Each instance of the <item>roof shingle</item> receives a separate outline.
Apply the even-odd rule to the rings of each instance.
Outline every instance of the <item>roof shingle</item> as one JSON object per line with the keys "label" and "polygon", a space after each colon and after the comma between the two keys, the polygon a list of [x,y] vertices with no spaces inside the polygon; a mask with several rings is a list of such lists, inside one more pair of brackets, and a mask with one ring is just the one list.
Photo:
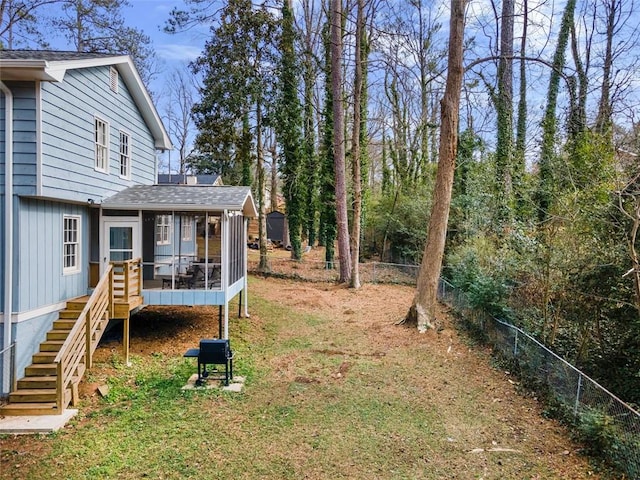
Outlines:
{"label": "roof shingle", "polygon": [[240,186],[183,185],[165,184],[158,185],[140,185],[130,187],[110,197],[102,202],[102,207],[106,209],[126,209],[155,210],[218,211],[230,210],[235,211],[243,211],[245,216],[254,217],[257,213],[251,192],[250,187]]}

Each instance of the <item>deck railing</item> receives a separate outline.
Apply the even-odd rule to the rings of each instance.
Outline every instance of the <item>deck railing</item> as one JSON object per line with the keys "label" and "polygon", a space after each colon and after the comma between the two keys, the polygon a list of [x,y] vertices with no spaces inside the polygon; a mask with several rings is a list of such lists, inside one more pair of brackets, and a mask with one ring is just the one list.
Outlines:
{"label": "deck railing", "polygon": [[61,348],[54,360],[57,369],[56,402],[58,412],[62,413],[67,404],[65,400],[65,392],[70,388],[72,389],[72,398],[76,395],[73,391],[77,386],[78,378],[74,384],[74,377],[81,377],[84,372],[85,368],[90,368],[92,364],[92,357],[100,338],[93,335],[99,327],[101,322],[107,322],[113,309],[113,302],[114,280],[113,267],[109,265],[83,309]]}
{"label": "deck railing", "polygon": [[115,300],[127,303],[132,296],[140,296],[142,293],[141,259],[137,258],[121,262],[112,262],[113,268],[113,295]]}

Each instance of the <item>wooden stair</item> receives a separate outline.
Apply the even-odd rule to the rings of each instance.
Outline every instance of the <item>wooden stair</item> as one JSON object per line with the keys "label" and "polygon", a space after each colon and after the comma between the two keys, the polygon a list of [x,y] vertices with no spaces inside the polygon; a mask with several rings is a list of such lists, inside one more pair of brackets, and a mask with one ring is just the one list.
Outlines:
{"label": "wooden stair", "polygon": [[[32,364],[25,369],[25,376],[17,381],[17,389],[9,394],[9,403],[0,408],[0,415],[10,416],[25,415],[41,415],[62,414],[65,408],[71,403],[76,404],[78,400],[77,387],[84,373],[85,367],[84,360],[74,372],[71,388],[67,388],[64,393],[63,408],[59,409],[56,404],[57,382],[57,367],[54,360],[75,324],[90,297],[81,297],[67,302],[66,309],[59,312],[59,318],[53,322],[52,329],[47,333],[46,340],[40,344],[39,351],[32,356]],[[104,332],[109,319],[104,319],[94,333],[93,338],[97,343]]]}

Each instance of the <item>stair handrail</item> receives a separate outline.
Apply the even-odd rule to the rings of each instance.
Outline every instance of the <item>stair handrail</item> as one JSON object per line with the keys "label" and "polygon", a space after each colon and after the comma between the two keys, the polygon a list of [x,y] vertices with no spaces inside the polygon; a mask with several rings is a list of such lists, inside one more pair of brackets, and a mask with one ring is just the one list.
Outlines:
{"label": "stair handrail", "polygon": [[108,265],[105,271],[55,358],[53,362],[56,366],[57,371],[56,394],[56,405],[60,413],[65,406],[64,393],[69,386],[73,378],[73,374],[84,359],[87,368],[91,367],[93,353],[100,338],[91,339],[100,319],[108,319],[113,306],[112,265]]}
{"label": "stair handrail", "polygon": [[114,297],[117,297],[121,300],[128,303],[131,296],[140,296],[142,291],[141,270],[141,258],[132,259],[118,262],[110,262],[114,267],[114,275],[121,271],[122,279],[117,282],[117,286],[114,286]]}

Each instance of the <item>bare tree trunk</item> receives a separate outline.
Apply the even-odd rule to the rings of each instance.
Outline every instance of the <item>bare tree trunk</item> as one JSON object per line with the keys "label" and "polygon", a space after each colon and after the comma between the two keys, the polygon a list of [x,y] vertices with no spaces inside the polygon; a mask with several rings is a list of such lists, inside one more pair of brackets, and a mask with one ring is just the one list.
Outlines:
{"label": "bare tree trunk", "polygon": [[402,323],[417,326],[419,331],[423,332],[432,327],[435,319],[438,286],[442,265],[450,207],[457,149],[459,110],[463,73],[464,13],[466,0],[451,0],[451,10],[447,77],[444,96],[441,105],[440,148],[433,205],[429,222],[427,239],[417,282],[417,287],[413,303]]}
{"label": "bare tree trunk", "polygon": [[352,151],[353,199],[353,218],[351,238],[351,256],[352,266],[350,287],[355,288],[360,288],[359,261],[361,227],[362,205],[361,150],[360,138],[361,134],[361,110],[363,82],[363,64],[362,39],[364,27],[364,0],[357,0],[357,16],[355,38],[355,48],[354,105],[352,143]]}
{"label": "bare tree trunk", "polygon": [[257,171],[258,179],[259,219],[259,245],[260,259],[258,269],[260,271],[269,271],[267,259],[267,243],[266,220],[266,186],[263,153],[262,126],[262,116],[261,103],[258,102],[256,108],[256,133],[257,137],[256,142]]}
{"label": "bare tree trunk", "polygon": [[351,275],[351,269],[347,205],[345,161],[344,113],[342,101],[342,90],[343,86],[342,71],[342,57],[343,53],[342,42],[342,0],[331,0],[332,5],[331,14],[331,73],[333,96],[333,107],[334,125],[333,134],[335,174],[335,186],[338,252],[340,268],[339,283],[350,283]]}

